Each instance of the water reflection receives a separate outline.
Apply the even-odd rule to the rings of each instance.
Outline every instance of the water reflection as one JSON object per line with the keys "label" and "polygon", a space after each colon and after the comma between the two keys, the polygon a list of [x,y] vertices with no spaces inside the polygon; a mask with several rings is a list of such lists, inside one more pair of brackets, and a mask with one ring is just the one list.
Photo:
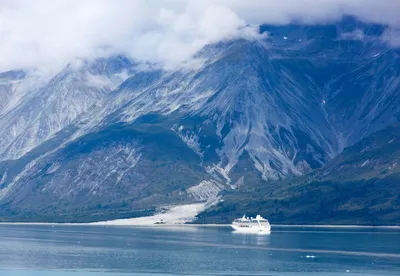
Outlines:
{"label": "water reflection", "polygon": [[[53,270],[58,272],[50,275],[64,275],[65,271],[74,270],[73,275],[89,275],[87,271],[100,271],[96,275],[114,275],[118,272],[136,273],[163,273],[174,275],[180,274],[235,275],[287,275],[291,272],[304,272],[298,275],[306,275],[310,272],[316,272],[318,276],[328,272],[338,275],[345,272],[344,267],[356,275],[367,275],[369,271],[376,275],[382,275],[382,270],[387,275],[400,275],[400,231],[389,235],[369,234],[357,229],[360,234],[342,233],[329,234],[329,230],[324,229],[320,231],[314,229],[310,232],[288,231],[284,229],[270,233],[246,233],[233,231],[227,227],[216,228],[212,227],[179,226],[163,227],[103,227],[93,226],[89,227],[77,226],[0,226],[0,275],[46,275],[42,271]],[[28,273],[10,273],[22,269]]]}
{"label": "water reflection", "polygon": [[249,235],[254,236],[252,235],[259,236],[268,236],[272,233],[270,232],[249,232],[239,231],[233,230],[232,232],[233,234],[244,235]]}
{"label": "water reflection", "polygon": [[240,238],[240,244],[245,245],[253,245],[266,247],[268,246],[270,242],[269,238],[271,233],[269,232],[250,232],[232,231],[232,234],[237,238],[235,239]]}

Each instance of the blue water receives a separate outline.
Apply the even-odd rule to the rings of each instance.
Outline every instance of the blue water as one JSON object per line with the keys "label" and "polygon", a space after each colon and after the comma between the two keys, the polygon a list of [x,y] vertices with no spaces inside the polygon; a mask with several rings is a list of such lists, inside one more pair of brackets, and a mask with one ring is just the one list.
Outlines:
{"label": "blue water", "polygon": [[400,275],[400,230],[376,229],[323,229],[275,227],[270,235],[235,234],[228,227],[127,227],[40,225],[0,225],[0,275],[46,276],[139,275],[314,275]]}

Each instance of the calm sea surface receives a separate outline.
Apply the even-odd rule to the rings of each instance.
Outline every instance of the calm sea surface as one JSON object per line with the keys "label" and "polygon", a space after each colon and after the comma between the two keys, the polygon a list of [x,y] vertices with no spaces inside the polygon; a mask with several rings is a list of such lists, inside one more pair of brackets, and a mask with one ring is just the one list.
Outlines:
{"label": "calm sea surface", "polygon": [[123,275],[300,275],[400,275],[400,230],[378,229],[325,229],[273,227],[271,235],[238,234],[233,232],[227,227],[127,227],[42,225],[4,225],[0,226],[0,275],[49,276],[87,276],[98,275],[102,276]]}

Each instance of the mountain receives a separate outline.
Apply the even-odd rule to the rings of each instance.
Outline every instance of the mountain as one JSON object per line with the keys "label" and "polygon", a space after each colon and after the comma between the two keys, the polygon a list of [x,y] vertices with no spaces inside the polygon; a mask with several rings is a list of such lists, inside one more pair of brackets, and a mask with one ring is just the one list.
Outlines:
{"label": "mountain", "polygon": [[293,25],[261,27],[270,34],[264,39],[236,39],[208,45],[196,54],[197,66],[193,68],[170,70],[143,68],[127,58],[115,57],[69,65],[49,80],[43,80],[28,73],[17,71],[0,74],[0,93],[5,96],[1,103],[0,130],[0,215],[4,220],[85,221],[150,214],[165,206],[184,203],[203,202],[209,205],[229,198],[230,190],[236,195],[258,189],[264,194],[284,189],[287,178],[301,177],[328,168],[345,147],[350,147],[369,135],[397,122],[400,110],[399,99],[399,51],[390,47],[380,38],[385,26],[366,24],[348,19],[335,25],[313,26]]}
{"label": "mountain", "polygon": [[70,65],[48,81],[40,78],[19,72],[9,72],[0,76],[4,83],[2,94],[6,94],[6,100],[2,105],[0,124],[0,160],[17,159],[47,140],[53,135],[64,128],[79,116],[87,111],[94,104],[118,86],[124,80],[118,74],[122,73],[125,65],[128,69],[129,63],[126,59],[116,58],[112,60],[99,60],[91,64]]}
{"label": "mountain", "polygon": [[400,169],[398,162],[400,155],[400,124],[395,124],[368,136],[352,146],[347,148],[324,167],[302,177],[273,183],[269,185],[258,185],[239,191],[228,192],[223,196],[224,201],[199,215],[200,220],[204,222],[228,222],[231,217],[239,216],[243,213],[265,213],[274,223],[281,223],[302,224],[306,223],[319,224],[356,224],[379,225],[398,225],[400,218],[400,181]]}

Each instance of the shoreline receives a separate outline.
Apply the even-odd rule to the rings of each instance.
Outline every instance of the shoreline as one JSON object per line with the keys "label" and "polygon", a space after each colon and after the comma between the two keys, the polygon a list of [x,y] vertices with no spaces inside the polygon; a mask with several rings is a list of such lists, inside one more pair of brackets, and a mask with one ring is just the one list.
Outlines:
{"label": "shoreline", "polygon": [[[0,225],[41,225],[46,226],[44,225],[55,226],[53,225],[62,226],[93,226],[100,227],[98,226],[107,227],[111,226],[124,227],[230,227],[230,224],[196,224],[192,223],[188,224],[181,224],[177,223],[173,224],[125,224],[121,225],[115,224],[108,224],[99,222],[81,223],[77,223],[37,222],[0,222]],[[391,226],[389,225],[376,226],[370,225],[331,225],[323,224],[319,225],[305,224],[271,224],[271,227],[282,228],[328,228],[351,229],[349,228],[358,229],[396,229],[400,230],[400,226],[396,225]]]}

